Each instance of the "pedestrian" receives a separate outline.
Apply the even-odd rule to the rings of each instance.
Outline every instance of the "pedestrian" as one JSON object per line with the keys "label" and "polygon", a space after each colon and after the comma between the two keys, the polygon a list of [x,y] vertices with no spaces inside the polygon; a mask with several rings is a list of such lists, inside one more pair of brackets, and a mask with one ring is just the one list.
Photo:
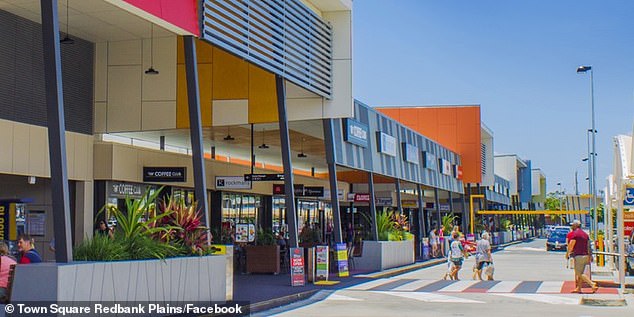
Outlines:
{"label": "pedestrian", "polygon": [[7,244],[4,242],[0,242],[0,299],[6,298],[8,291],[7,289],[8,285],[10,267],[16,264],[16,260],[9,256],[9,250]]}
{"label": "pedestrian", "polygon": [[466,253],[464,248],[460,240],[459,241],[459,236],[458,232],[452,232],[452,240],[451,244],[449,248],[449,256],[450,260],[453,265],[453,269],[451,275],[454,280],[459,280],[458,274],[462,266]]}
{"label": "pedestrian", "polygon": [[587,265],[590,265],[591,261],[591,256],[589,251],[590,247],[589,242],[589,237],[583,230],[579,228],[580,224],[577,224],[578,220],[574,220],[575,228],[571,236],[567,249],[566,257],[570,257],[574,258],[574,271],[576,288],[571,292],[576,293],[582,293],[582,286],[584,282],[592,287],[592,292],[595,293],[598,289],[598,285],[583,273]]}
{"label": "pedestrian", "polygon": [[100,220],[98,224],[98,226],[95,233],[100,236],[113,238],[113,229],[112,227],[108,227],[105,221],[104,220]]}
{"label": "pedestrian", "polygon": [[493,265],[491,247],[489,239],[490,237],[488,232],[484,232],[481,237],[481,239],[477,241],[476,246],[476,274],[479,280],[482,280],[482,274],[485,270],[490,274],[486,274],[488,280],[493,280],[493,272],[492,267],[490,268],[488,267]]}
{"label": "pedestrian", "polygon": [[31,237],[27,234],[21,234],[19,237],[18,242],[19,258],[18,263],[21,264],[38,263],[43,261],[40,255],[35,249],[33,245],[33,241]]}
{"label": "pedestrian", "polygon": [[438,242],[437,228],[433,228],[430,232],[429,236],[429,240],[431,248],[431,257],[434,258],[438,256],[438,246],[439,240]]}
{"label": "pedestrian", "polygon": [[[566,246],[570,245],[570,241],[574,232],[577,228],[580,228],[581,224],[579,220],[574,220],[571,224],[571,228],[570,232],[566,235]],[[574,258],[570,257],[568,253],[566,253],[566,268],[574,268]]]}

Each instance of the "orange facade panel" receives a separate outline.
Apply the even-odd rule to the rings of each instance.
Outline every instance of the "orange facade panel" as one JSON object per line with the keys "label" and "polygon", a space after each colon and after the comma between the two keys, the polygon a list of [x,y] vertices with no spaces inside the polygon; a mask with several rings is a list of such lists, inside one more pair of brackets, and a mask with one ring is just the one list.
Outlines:
{"label": "orange facade panel", "polygon": [[463,183],[480,183],[482,179],[481,170],[481,123],[480,106],[443,106],[441,107],[402,107],[376,108],[381,112],[451,150],[456,152],[461,156],[463,171]]}

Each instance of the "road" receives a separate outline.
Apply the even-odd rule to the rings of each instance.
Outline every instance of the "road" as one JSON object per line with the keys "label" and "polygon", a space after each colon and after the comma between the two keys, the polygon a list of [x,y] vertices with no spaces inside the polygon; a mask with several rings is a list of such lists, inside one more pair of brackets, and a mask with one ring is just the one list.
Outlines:
{"label": "road", "polygon": [[[288,316],[343,316],[347,317],[358,316],[485,316],[490,317],[525,316],[573,316],[577,317],[598,316],[612,317],[627,316],[634,316],[634,295],[625,295],[628,306],[620,307],[598,307],[579,304],[582,298],[611,299],[620,298],[615,289],[602,288],[595,294],[572,294],[573,284],[573,271],[566,268],[563,252],[546,252],[544,239],[508,247],[502,251],[494,253],[495,273],[495,282],[479,282],[473,280],[471,275],[474,262],[473,256],[466,260],[460,275],[460,281],[441,281],[447,265],[439,265],[384,279],[379,279],[324,295],[322,300],[302,303],[297,305],[267,312],[261,315]],[[583,291],[590,292],[589,288]]]}

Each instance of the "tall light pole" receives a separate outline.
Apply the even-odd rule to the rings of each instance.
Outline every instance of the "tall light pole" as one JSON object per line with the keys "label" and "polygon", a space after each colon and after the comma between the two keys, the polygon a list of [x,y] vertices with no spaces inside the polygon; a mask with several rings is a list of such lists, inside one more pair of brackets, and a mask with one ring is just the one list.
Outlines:
{"label": "tall light pole", "polygon": [[[558,190],[559,195],[560,207],[560,211],[563,211],[563,197],[562,184],[563,183],[559,182],[557,184],[559,187],[559,192]],[[561,216],[560,217],[563,217],[563,213],[559,215]],[[561,218],[559,219],[560,225],[561,223]]]}
{"label": "tall light pole", "polygon": [[597,157],[596,148],[596,138],[595,117],[594,94],[594,90],[593,71],[591,66],[579,66],[577,69],[577,73],[583,73],[590,72],[591,96],[591,110],[592,124],[591,128],[592,138],[592,149],[590,157],[591,161],[592,171],[590,179],[591,187],[591,208],[593,209],[594,213],[593,225],[594,229],[594,240],[596,241],[598,237],[598,223],[596,197],[596,155]]}

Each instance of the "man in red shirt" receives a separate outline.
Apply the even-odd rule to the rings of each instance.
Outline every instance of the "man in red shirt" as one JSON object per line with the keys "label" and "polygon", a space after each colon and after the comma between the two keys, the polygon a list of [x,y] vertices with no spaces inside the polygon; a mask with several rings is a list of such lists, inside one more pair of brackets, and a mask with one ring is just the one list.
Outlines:
{"label": "man in red shirt", "polygon": [[20,253],[18,263],[21,264],[37,263],[42,262],[41,256],[39,254],[35,249],[32,244],[32,239],[29,235],[25,234],[20,234],[18,242],[18,249]]}
{"label": "man in red shirt", "polygon": [[[569,246],[572,235],[573,235],[575,230],[581,227],[581,224],[579,220],[574,220],[571,225],[571,230],[566,236],[566,245]],[[570,263],[571,261],[574,268],[574,259],[571,260],[571,259],[568,252],[566,254],[566,259],[568,262],[566,267],[568,268],[570,267]]]}
{"label": "man in red shirt", "polygon": [[590,264],[591,260],[589,252],[589,237],[583,230],[578,227],[576,227],[572,232],[567,248],[566,256],[568,257],[573,256],[574,260],[575,283],[576,287],[573,291],[573,293],[581,293],[581,287],[584,282],[592,287],[592,293],[596,292],[598,288],[597,284],[590,279],[590,278],[583,274],[586,266]]}

